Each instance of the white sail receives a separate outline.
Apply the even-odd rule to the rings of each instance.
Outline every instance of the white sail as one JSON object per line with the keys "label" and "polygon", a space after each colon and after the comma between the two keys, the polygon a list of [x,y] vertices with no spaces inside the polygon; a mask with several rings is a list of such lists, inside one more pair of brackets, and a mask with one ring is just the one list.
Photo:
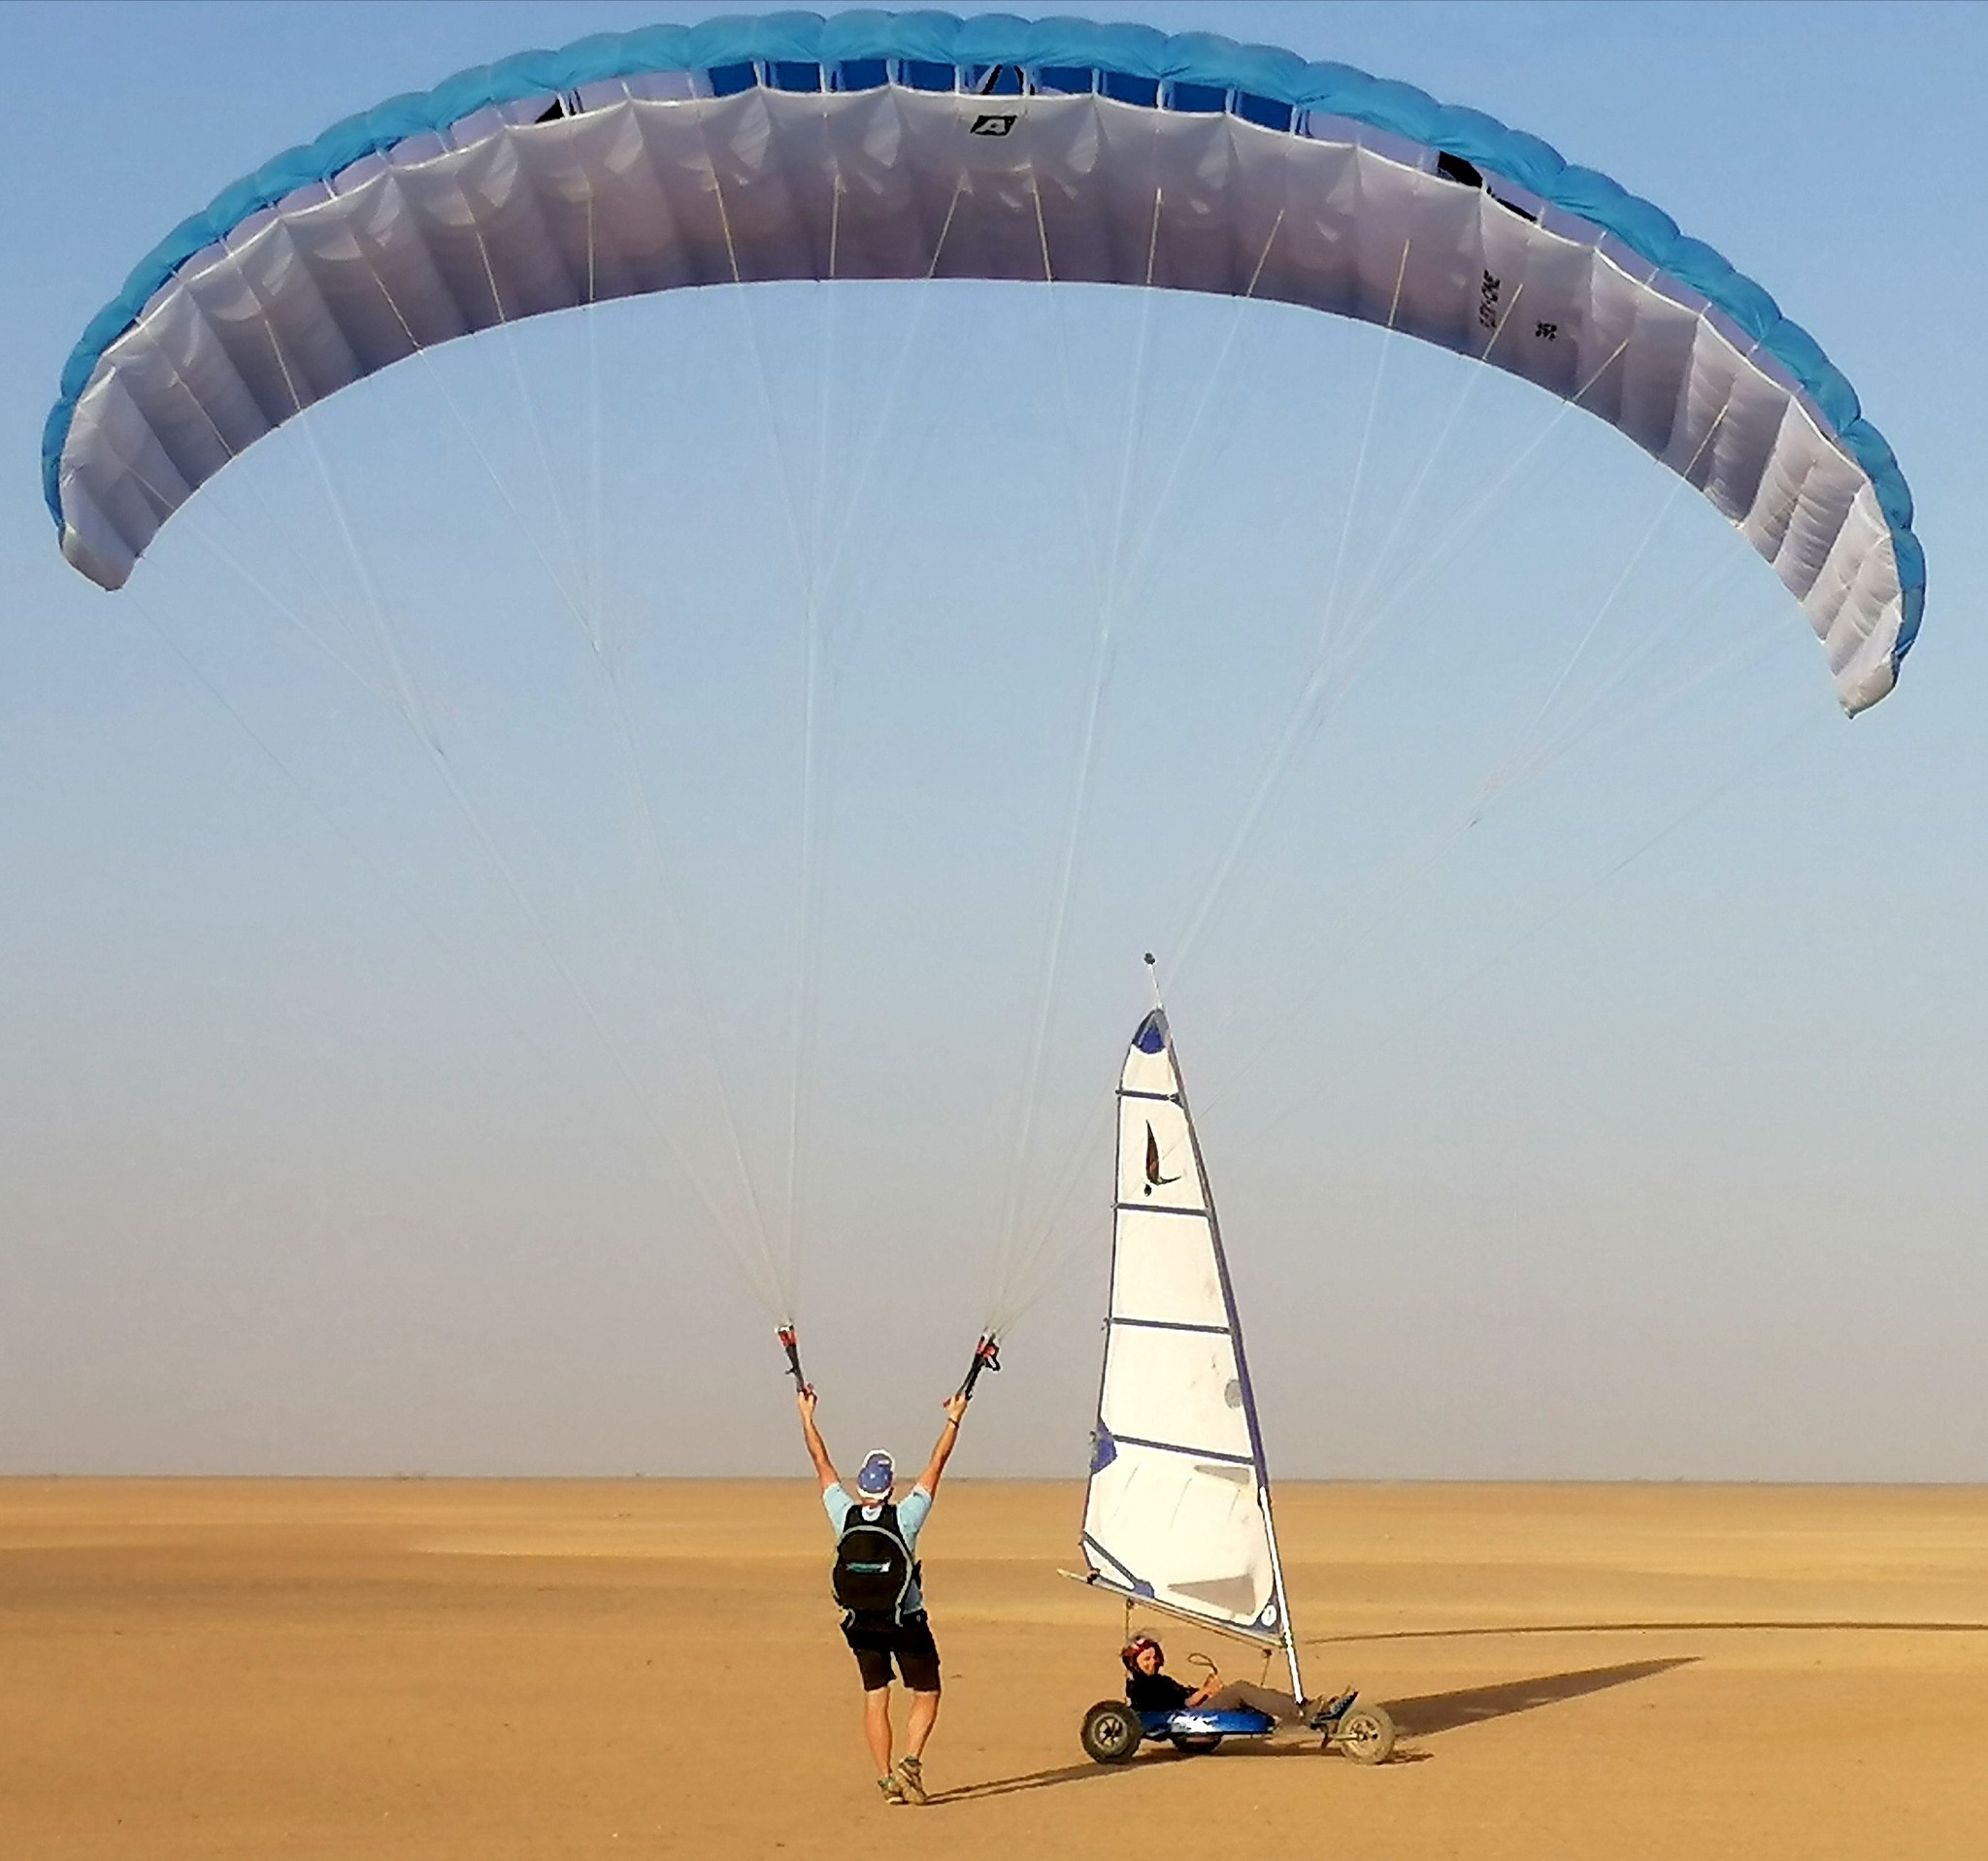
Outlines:
{"label": "white sail", "polygon": [[1119,1083],[1114,1241],[1103,1372],[1082,1540],[1091,1583],[1286,1649],[1300,1688],[1270,1504],[1269,1480],[1242,1343],[1212,1202],[1163,1012],[1155,1008],[1133,1037]]}

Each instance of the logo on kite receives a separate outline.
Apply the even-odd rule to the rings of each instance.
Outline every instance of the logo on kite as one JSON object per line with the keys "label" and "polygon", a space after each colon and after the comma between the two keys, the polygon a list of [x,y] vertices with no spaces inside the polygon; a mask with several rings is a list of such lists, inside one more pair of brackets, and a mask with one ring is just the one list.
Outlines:
{"label": "logo on kite", "polygon": [[970,127],[970,134],[996,138],[1009,136],[1017,118],[1013,114],[982,114],[977,116]]}
{"label": "logo on kite", "polygon": [[1148,1120],[1146,1132],[1145,1168],[1146,1186],[1143,1193],[1149,1197],[1156,1187],[1170,1184],[1178,1180],[1178,1175],[1163,1177],[1160,1173],[1160,1152],[1153,1127]]}

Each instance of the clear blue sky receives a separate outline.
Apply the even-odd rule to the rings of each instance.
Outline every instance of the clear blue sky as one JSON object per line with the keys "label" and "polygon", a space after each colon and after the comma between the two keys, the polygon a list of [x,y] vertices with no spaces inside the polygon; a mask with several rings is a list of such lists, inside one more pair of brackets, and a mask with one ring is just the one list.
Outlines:
{"label": "clear blue sky", "polygon": [[[1482,108],[1645,194],[1768,286],[1847,373],[1912,482],[1932,580],[1924,632],[1897,695],[1845,724],[1799,614],[1739,542],[1612,433],[1570,420],[1387,631],[1365,678],[1290,772],[1170,997],[1231,1242],[1276,1465],[1297,1475],[1988,1479],[1984,913],[1984,388],[1973,310],[1988,284],[1975,148],[1988,14],[1966,8],[1151,5],[1089,12],[1288,45]],[[632,306],[391,372],[310,422],[485,820],[551,943],[705,1171],[722,1177],[725,1137],[679,1032],[695,1019],[602,707],[546,574],[592,472],[576,411],[605,379],[602,559],[629,660],[629,695],[757,1186],[779,1201],[793,1038],[797,637],[779,468],[878,446],[852,506],[830,642],[802,1216],[804,1322],[833,1441],[918,1447],[979,1321],[1087,674],[1085,495],[1110,503],[1133,423],[1127,507],[1150,535],[1113,667],[1023,1199],[1079,1148],[1142,1001],[1138,950],[1178,937],[1276,729],[1346,504],[1380,345],[1375,334],[1278,311],[1233,327],[1223,307],[1110,302],[972,290],[869,294],[833,323],[814,295]],[[794,1467],[790,1413],[766,1328],[505,884],[392,718],[326,674],[184,523],[113,598],[62,564],[37,484],[40,428],[70,344],[142,252],[227,183],[351,111],[528,46],[716,10],[650,5],[33,6],[0,5],[0,55],[17,81],[1,131],[0,586],[0,1471],[777,1471]],[[975,1412],[967,1471],[1077,1475],[1090,1419],[1107,1186],[1091,1152],[1053,1252],[1068,1259]],[[308,444],[284,434],[208,487],[200,530],[333,630],[360,615]],[[1462,385],[1447,357],[1391,354],[1346,548],[1356,585],[1400,582],[1440,524],[1391,525]],[[1668,632],[1589,715],[1606,739],[1525,783],[1425,869],[1415,852],[1499,759],[1626,561],[1634,563],[1583,680]],[[1543,426],[1546,404],[1503,381],[1474,393],[1424,503],[1458,505]],[[1652,717],[1638,709],[1749,641],[1747,655]],[[492,490],[446,391],[519,507]],[[1054,358],[1074,362],[1072,439]],[[769,433],[755,357],[784,415]]]}

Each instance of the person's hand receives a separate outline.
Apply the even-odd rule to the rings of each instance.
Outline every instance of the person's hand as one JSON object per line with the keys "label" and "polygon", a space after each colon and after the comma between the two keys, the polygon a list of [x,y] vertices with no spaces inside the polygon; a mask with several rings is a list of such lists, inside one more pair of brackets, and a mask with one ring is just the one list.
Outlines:
{"label": "person's hand", "polygon": [[964,1394],[955,1393],[944,1402],[943,1409],[947,1417],[956,1427],[960,1425],[968,1407],[968,1399]]}
{"label": "person's hand", "polygon": [[812,1421],[815,1411],[817,1398],[814,1389],[810,1385],[797,1392],[797,1409],[805,1421]]}

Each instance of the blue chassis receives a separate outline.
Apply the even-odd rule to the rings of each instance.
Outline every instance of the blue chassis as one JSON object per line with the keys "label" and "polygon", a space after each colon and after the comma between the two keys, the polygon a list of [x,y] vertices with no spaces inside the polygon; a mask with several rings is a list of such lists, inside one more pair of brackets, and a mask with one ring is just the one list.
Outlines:
{"label": "blue chassis", "polygon": [[1188,1709],[1168,1712],[1138,1712],[1144,1740],[1215,1737],[1265,1737],[1276,1729],[1276,1721],[1264,1713],[1247,1709],[1214,1711]]}

